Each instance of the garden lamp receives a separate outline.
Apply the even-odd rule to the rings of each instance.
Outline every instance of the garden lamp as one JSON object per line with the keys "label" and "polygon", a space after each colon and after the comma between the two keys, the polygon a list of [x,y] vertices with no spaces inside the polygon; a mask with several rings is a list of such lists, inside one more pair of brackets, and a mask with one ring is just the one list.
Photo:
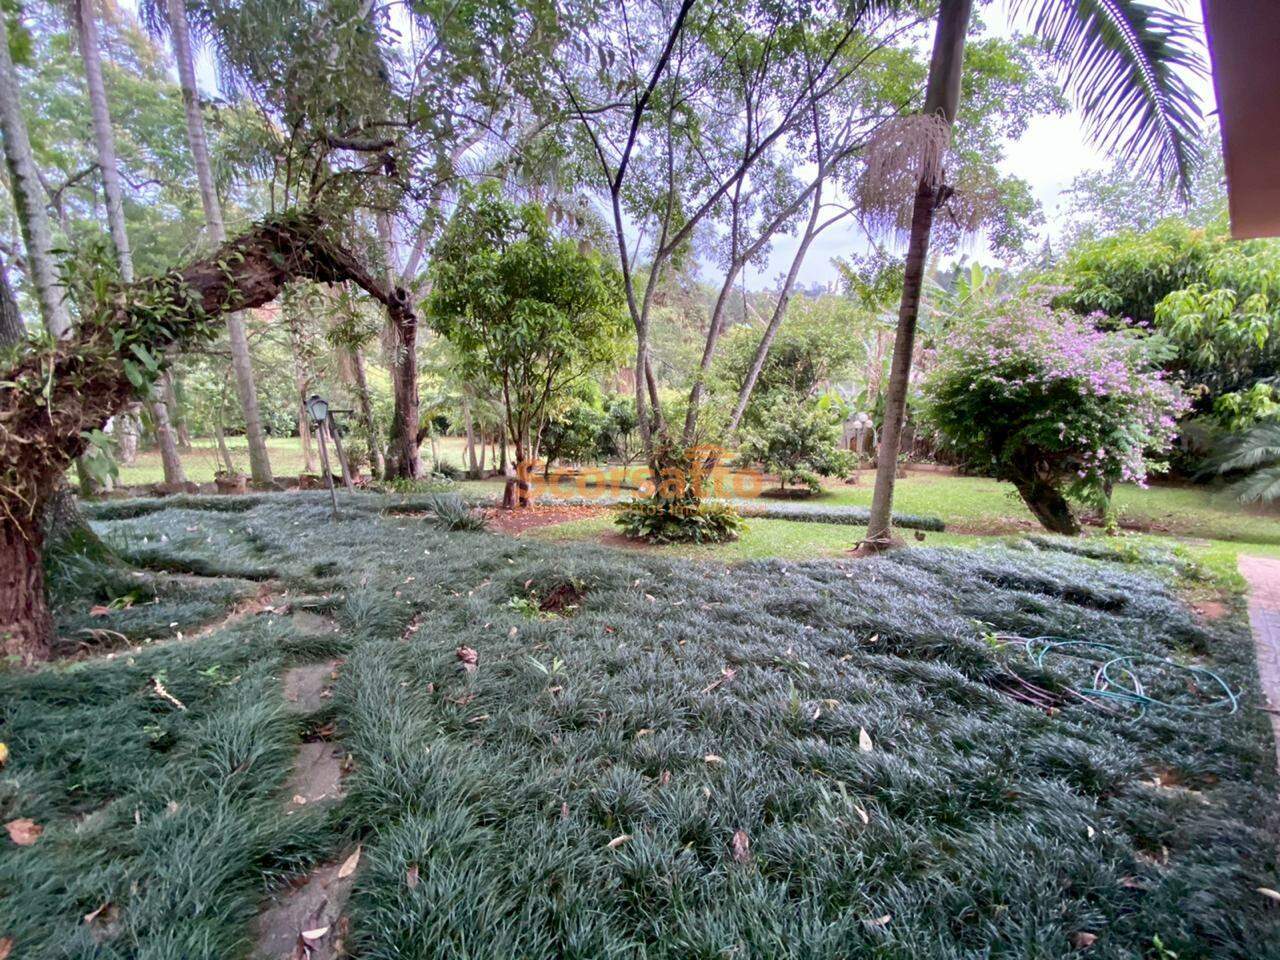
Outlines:
{"label": "garden lamp", "polygon": [[327,401],[317,394],[313,394],[306,399],[305,404],[307,410],[313,421],[317,423],[323,423],[327,422],[329,411],[329,405]]}

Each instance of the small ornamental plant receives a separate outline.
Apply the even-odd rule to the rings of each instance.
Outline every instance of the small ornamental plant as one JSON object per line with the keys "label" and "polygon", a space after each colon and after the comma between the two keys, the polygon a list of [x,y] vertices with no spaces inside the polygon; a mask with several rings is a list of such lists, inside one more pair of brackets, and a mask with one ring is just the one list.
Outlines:
{"label": "small ornamental plant", "polygon": [[1112,485],[1123,481],[1144,486],[1150,474],[1164,468],[1160,458],[1172,446],[1178,418],[1191,406],[1179,386],[1154,367],[1152,343],[1140,333],[1100,331],[1086,318],[1026,301],[1012,300],[1000,305],[1000,316],[976,321],[951,333],[939,351],[937,367],[924,386],[926,417],[944,443],[971,464],[1012,483],[1037,519],[1050,531],[1075,535],[1080,529],[1066,498],[1090,503],[1107,513]]}

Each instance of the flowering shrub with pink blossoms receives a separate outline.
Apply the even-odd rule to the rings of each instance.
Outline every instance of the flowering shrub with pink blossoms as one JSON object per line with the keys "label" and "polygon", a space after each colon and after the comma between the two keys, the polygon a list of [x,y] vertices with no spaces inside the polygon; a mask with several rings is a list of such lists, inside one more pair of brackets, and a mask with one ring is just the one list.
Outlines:
{"label": "flowering shrub with pink blossoms", "polygon": [[1011,300],[999,305],[1001,315],[972,322],[949,334],[939,353],[937,366],[925,385],[926,418],[946,444],[972,465],[1013,483],[1032,511],[1049,530],[1074,534],[1080,530],[1066,497],[1106,507],[1112,485],[1119,482],[1145,483],[1175,439],[1177,418],[1190,407],[1180,388],[1154,367],[1151,342],[1139,333],[1100,331],[1087,318],[1027,301]]}

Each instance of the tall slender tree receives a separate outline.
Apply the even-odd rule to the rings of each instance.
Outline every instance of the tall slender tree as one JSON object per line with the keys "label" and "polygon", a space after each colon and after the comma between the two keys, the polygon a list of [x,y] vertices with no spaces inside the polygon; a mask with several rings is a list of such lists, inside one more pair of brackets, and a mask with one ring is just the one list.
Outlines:
{"label": "tall slender tree", "polygon": [[[191,35],[184,0],[167,0],[168,25],[185,106],[188,139],[197,178],[209,236],[218,245],[226,241],[226,233],[221,204],[216,189],[196,78]],[[237,391],[245,422],[251,475],[256,483],[272,482],[272,473],[261,420],[251,356],[243,316],[239,311],[225,315]]]}
{"label": "tall slender tree", "polygon": [[47,213],[44,195],[21,107],[21,90],[18,75],[10,53],[8,30],[4,15],[0,17],[0,131],[3,135],[4,154],[10,175],[10,187],[25,248],[28,271],[44,326],[54,337],[64,337],[70,332],[71,322],[52,252],[53,248],[52,230]]}
{"label": "tall slender tree", "polygon": [[[1045,41],[1063,71],[1067,87],[1085,116],[1087,130],[1096,143],[1128,158],[1132,165],[1166,180],[1188,184],[1197,141],[1200,109],[1183,73],[1203,70],[1198,27],[1179,12],[1150,6],[1140,0],[1015,0],[1014,9],[1029,13],[1036,33]],[[946,182],[941,157],[959,106],[966,39],[974,0],[941,0],[921,121],[941,126],[941,135],[920,135],[914,163],[918,176],[912,207],[903,286],[878,454],[876,483],[864,547],[876,551],[892,544],[891,518],[894,488],[924,274],[935,213],[953,192]],[[909,7],[908,0],[883,5]]]}
{"label": "tall slender tree", "polygon": [[[121,178],[118,170],[114,133],[103,74],[99,30],[93,0],[73,0],[72,13],[85,72],[92,117],[97,161],[102,182],[109,230],[121,278],[126,284],[134,281],[134,264],[126,226]],[[158,392],[147,399],[161,455],[165,483],[182,484],[186,479],[171,423],[171,415],[163,393]]]}

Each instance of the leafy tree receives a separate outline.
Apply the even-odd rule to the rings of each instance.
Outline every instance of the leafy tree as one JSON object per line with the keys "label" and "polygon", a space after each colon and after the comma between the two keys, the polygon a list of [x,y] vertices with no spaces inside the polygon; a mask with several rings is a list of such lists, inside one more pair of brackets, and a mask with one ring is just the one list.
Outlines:
{"label": "leafy tree", "polygon": [[725,392],[739,393],[738,388],[755,371],[755,385],[751,402],[730,424],[731,431],[743,417],[749,426],[761,423],[772,400],[779,393],[792,397],[809,397],[826,384],[845,380],[866,356],[866,344],[858,335],[870,322],[869,314],[849,299],[837,296],[801,297],[794,299],[789,310],[787,322],[779,327],[770,350],[757,369],[754,365],[758,351],[758,331],[752,325],[737,325],[727,334],[717,374]]}
{"label": "leafy tree", "polygon": [[854,465],[852,454],[840,448],[841,425],[848,415],[847,405],[831,394],[815,398],[795,394],[773,393],[760,413],[758,425],[746,434],[738,452],[738,460],[743,463],[756,464],[779,477],[780,487],[784,493],[789,485],[801,485],[810,495],[821,492],[820,477],[846,477]]}
{"label": "leafy tree", "polygon": [[585,399],[577,398],[565,408],[548,416],[543,432],[543,452],[547,474],[553,461],[581,464],[593,461],[598,457],[602,446],[602,435],[607,423],[606,415],[596,405]]}
{"label": "leafy tree", "polygon": [[1082,499],[1106,509],[1113,483],[1142,483],[1173,442],[1176,419],[1187,407],[1180,389],[1155,370],[1148,340],[1130,331],[1102,332],[1078,316],[1023,300],[1010,302],[1001,312],[954,330],[941,349],[938,368],[925,384],[926,419],[961,459],[1013,484],[1030,510],[1049,531],[1075,535],[1080,528],[1065,497]]}
{"label": "leafy tree", "polygon": [[622,460],[624,466],[630,466],[638,454],[634,440],[638,425],[633,398],[620,395],[614,395],[607,398],[605,405],[605,421],[602,427],[600,437],[600,456],[616,456]]}
{"label": "leafy tree", "polygon": [[513,487],[518,486],[520,507],[528,504],[529,473],[539,450],[551,399],[569,392],[577,382],[619,358],[620,337],[625,319],[617,274],[595,252],[581,250],[576,242],[554,235],[543,208],[531,203],[516,205],[503,199],[494,185],[464,191],[460,204],[434,249],[430,270],[431,290],[425,309],[432,327],[455,346],[463,374],[499,389],[506,407],[506,432],[516,451],[516,477],[508,482],[507,501],[513,503]]}

